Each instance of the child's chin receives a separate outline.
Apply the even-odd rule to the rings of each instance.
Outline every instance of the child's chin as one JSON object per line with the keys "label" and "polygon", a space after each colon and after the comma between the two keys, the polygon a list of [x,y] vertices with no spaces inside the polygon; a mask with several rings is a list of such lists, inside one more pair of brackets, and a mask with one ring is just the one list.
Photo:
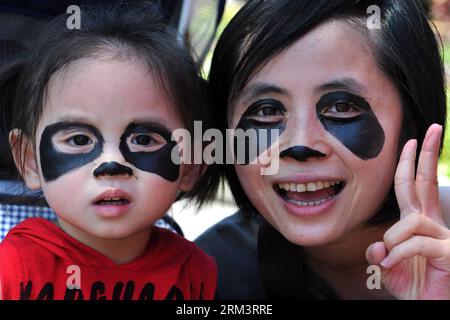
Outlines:
{"label": "child's chin", "polygon": [[106,240],[123,240],[131,237],[134,233],[129,231],[130,230],[119,230],[106,229],[99,231],[95,231],[92,235],[97,238],[99,239]]}

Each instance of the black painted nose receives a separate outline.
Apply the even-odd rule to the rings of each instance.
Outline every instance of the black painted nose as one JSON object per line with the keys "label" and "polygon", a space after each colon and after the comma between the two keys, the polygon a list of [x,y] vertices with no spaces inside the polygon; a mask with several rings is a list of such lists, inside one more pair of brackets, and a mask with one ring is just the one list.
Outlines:
{"label": "black painted nose", "polygon": [[298,161],[306,161],[310,158],[321,158],[326,157],[326,154],[324,154],[318,151],[305,146],[294,146],[285,150],[280,153],[280,158],[289,157],[290,157]]}
{"label": "black painted nose", "polygon": [[93,173],[95,177],[98,177],[102,175],[114,176],[117,175],[127,175],[132,176],[134,171],[130,168],[126,166],[124,166],[116,162],[112,161],[113,162],[108,162],[102,163],[99,167],[95,169]]}

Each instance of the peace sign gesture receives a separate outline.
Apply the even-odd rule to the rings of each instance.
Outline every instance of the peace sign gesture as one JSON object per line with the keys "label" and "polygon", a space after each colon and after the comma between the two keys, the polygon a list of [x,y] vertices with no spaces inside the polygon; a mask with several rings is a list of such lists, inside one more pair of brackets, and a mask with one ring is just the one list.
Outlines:
{"label": "peace sign gesture", "polygon": [[413,140],[408,141],[403,149],[395,176],[395,191],[401,213],[400,220],[384,233],[383,241],[372,244],[367,250],[366,255],[369,263],[381,266],[383,284],[391,294],[400,299],[450,299],[450,231],[445,225],[439,203],[439,197],[437,179],[438,154],[442,132],[442,127],[438,125],[432,125],[428,130],[420,153],[416,179],[414,176],[417,141]]}

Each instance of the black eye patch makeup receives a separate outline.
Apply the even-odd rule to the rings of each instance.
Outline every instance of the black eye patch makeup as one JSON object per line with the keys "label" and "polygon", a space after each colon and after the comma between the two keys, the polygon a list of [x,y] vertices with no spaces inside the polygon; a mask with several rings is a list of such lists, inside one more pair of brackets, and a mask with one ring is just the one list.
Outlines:
{"label": "black eye patch makeup", "polygon": [[[171,132],[164,127],[156,123],[131,123],[126,129],[120,140],[120,150],[125,160],[133,165],[137,168],[144,171],[156,174],[170,181],[177,181],[179,174],[179,166],[172,161],[171,156],[173,148],[177,147],[177,143],[175,141],[171,141]],[[167,143],[158,150],[150,152],[148,151],[140,151],[132,152],[129,147],[127,139],[134,134],[148,134],[150,133],[154,133],[158,134],[165,139]]]}
{"label": "black eye patch makeup", "polygon": [[[235,133],[234,142],[234,154],[237,159],[239,164],[249,164],[258,156],[269,148],[284,131],[286,127],[286,119],[285,115],[286,109],[280,101],[268,98],[266,99],[259,100],[250,105],[246,111],[243,114],[236,127],[236,130],[241,129],[245,132],[249,132],[249,137],[252,137],[251,131],[254,131],[255,141],[250,138],[246,138],[244,141],[239,141],[237,136]],[[271,130],[276,130],[277,134],[273,135]],[[239,152],[243,152],[245,156],[240,156]],[[243,148],[237,148],[243,144]],[[238,160],[244,158],[244,162]]]}
{"label": "black eye patch makeup", "polygon": [[[340,141],[340,142],[354,154],[364,160],[368,160],[378,156],[384,146],[385,134],[369,103],[363,98],[347,92],[341,91],[328,93],[322,96],[316,106],[317,115],[324,128]],[[358,112],[348,112],[352,109],[356,109]],[[336,112],[330,112],[333,107]]]}
{"label": "black eye patch makeup", "polygon": [[[62,121],[48,126],[44,129],[42,134],[39,149],[40,147],[40,158],[42,171],[44,179],[48,182],[56,179],[62,175],[72,170],[80,167],[94,160],[102,153],[104,141],[102,136],[98,129],[90,125],[82,123]],[[79,129],[95,137],[95,141],[92,141],[93,145],[88,152],[80,153],[71,153],[63,152],[57,149],[54,144],[53,139],[56,134],[61,132]],[[79,135],[77,142],[80,143],[86,142],[86,139],[84,135]]]}
{"label": "black eye patch makeup", "polygon": [[[83,123],[63,121],[47,126],[43,131],[40,144],[40,156],[41,166],[44,178],[48,182],[53,181],[72,170],[83,166],[99,157],[103,151],[104,140],[99,130],[93,126]],[[120,143],[119,148],[125,160],[141,170],[159,175],[164,178],[170,181],[174,181],[178,179],[179,173],[179,166],[174,163],[171,158],[172,149],[177,146],[176,142],[171,140],[171,133],[166,128],[154,123],[131,123],[126,129],[120,139]],[[144,151],[132,152],[129,147],[127,139],[134,134],[150,134],[153,133],[159,134],[167,143],[158,150],[152,152]],[[89,144],[89,146],[84,148],[87,152],[82,152],[83,147],[71,153],[62,151],[55,146],[54,139],[57,134],[64,134],[71,131],[75,132],[79,130],[81,134],[75,133],[72,136],[68,135],[72,141],[73,147],[82,146]],[[119,164],[115,165],[110,162],[100,165],[94,172],[94,176],[98,177],[103,174],[109,175],[124,174],[132,175],[133,173],[131,168]],[[144,144],[151,140],[148,137],[144,136],[138,141]],[[69,144],[65,140],[63,144]]]}

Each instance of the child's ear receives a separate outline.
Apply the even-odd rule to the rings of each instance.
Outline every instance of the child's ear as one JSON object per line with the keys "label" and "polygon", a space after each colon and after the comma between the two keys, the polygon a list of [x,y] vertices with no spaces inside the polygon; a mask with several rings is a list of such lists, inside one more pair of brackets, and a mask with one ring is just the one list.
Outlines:
{"label": "child's ear", "polygon": [[15,164],[24,181],[26,186],[30,189],[40,189],[40,183],[37,164],[36,161],[36,155],[32,146],[28,145],[27,141],[29,141],[27,136],[23,135],[21,139],[21,131],[18,129],[13,129],[9,135],[9,139]]}
{"label": "child's ear", "polygon": [[181,177],[180,190],[186,192],[190,191],[193,187],[195,184],[201,177],[205,172],[207,168],[207,165],[201,164],[184,164],[183,172],[183,176]]}

